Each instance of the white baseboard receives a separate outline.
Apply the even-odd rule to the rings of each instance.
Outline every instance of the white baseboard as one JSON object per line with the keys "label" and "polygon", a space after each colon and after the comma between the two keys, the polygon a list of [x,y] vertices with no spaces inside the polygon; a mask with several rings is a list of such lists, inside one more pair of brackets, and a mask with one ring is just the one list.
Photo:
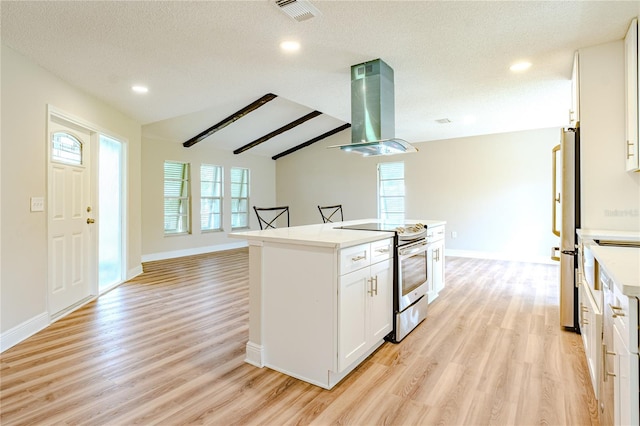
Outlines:
{"label": "white baseboard", "polygon": [[126,280],[129,280],[143,273],[143,269],[142,264],[138,264],[133,268],[129,269],[127,272]]}
{"label": "white baseboard", "polygon": [[223,244],[212,246],[199,247],[174,251],[164,252],[142,255],[142,262],[154,261],[201,254],[247,247],[247,241],[243,241],[235,243]]}
{"label": "white baseboard", "polygon": [[554,261],[549,257],[541,256],[522,255],[499,252],[489,252],[465,250],[458,250],[445,248],[445,256],[473,258],[510,261],[515,261],[532,263],[555,264],[559,264],[558,262]]}
{"label": "white baseboard", "polygon": [[247,342],[246,347],[246,355],[245,362],[260,368],[264,367],[263,358],[263,346],[251,342]]}
{"label": "white baseboard", "polygon": [[45,328],[49,325],[49,315],[47,312],[43,312],[3,333],[0,336],[0,353],[12,347]]}

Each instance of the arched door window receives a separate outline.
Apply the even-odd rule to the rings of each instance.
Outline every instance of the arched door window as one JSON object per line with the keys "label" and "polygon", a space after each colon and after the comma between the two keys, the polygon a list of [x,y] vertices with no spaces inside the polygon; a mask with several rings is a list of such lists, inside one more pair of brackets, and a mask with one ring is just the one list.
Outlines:
{"label": "arched door window", "polygon": [[52,161],[60,162],[72,165],[83,165],[83,157],[82,142],[72,135],[66,132],[56,132],[52,134],[51,147],[51,157]]}

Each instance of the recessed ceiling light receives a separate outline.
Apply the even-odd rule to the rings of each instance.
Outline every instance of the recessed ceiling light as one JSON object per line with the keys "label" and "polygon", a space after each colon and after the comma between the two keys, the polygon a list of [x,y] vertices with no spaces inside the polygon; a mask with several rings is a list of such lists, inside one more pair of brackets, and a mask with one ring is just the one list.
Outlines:
{"label": "recessed ceiling light", "polygon": [[285,41],[280,44],[280,48],[284,51],[289,52],[294,52],[299,50],[300,48],[300,43],[296,41]]}
{"label": "recessed ceiling light", "polygon": [[526,70],[531,67],[532,64],[530,62],[522,61],[520,62],[514,63],[514,64],[510,66],[510,70],[516,72],[518,72]]}
{"label": "recessed ceiling light", "polygon": [[139,85],[135,85],[131,87],[132,91],[133,91],[137,93],[146,93],[148,92],[148,88],[144,86]]}

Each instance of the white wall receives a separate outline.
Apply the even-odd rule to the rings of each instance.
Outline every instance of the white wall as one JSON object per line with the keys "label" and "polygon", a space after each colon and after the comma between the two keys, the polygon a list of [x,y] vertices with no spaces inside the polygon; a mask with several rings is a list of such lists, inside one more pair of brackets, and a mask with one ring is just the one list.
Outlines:
{"label": "white wall", "polygon": [[625,156],[626,150],[624,92],[624,41],[616,41],[579,50],[580,72],[580,104],[582,195],[581,205],[582,213],[581,227],[587,229],[602,229],[636,231],[640,230],[640,173],[625,172]]}
{"label": "white wall", "polygon": [[[553,246],[558,244],[557,238],[551,232],[551,149],[559,143],[560,129],[537,130],[419,143],[419,153],[385,157],[364,158],[357,155],[326,149],[330,145],[350,142],[348,130],[277,161],[277,204],[289,204],[292,224],[319,223],[321,219],[316,206],[325,203],[343,204],[345,220],[373,217],[377,216],[377,163],[391,161],[405,161],[407,218],[420,219],[441,219],[447,221],[447,233],[446,246],[450,253],[473,256],[540,261],[548,260]],[[451,231],[457,232],[457,239],[451,239]]]}
{"label": "white wall", "polygon": [[128,139],[128,210],[127,261],[129,270],[139,270],[141,257],[140,220],[140,124],[103,103],[71,86],[6,46],[2,45],[1,55],[2,135],[1,181],[2,187],[1,247],[2,256],[0,290],[1,297],[0,331],[4,337],[6,332],[28,323],[36,318],[47,318],[47,218],[45,212],[30,212],[30,196],[47,196],[46,150],[47,146],[47,104]]}
{"label": "white wall", "polygon": [[[200,165],[204,163],[222,166],[224,170],[224,190],[225,200],[229,200],[230,188],[229,177],[230,167],[242,167],[250,169],[250,206],[256,205],[271,206],[275,205],[275,161],[268,157],[257,156],[245,153],[236,156],[231,152],[218,150],[206,139],[189,148],[182,147],[183,140],[165,140],[143,136],[142,149],[142,234],[143,244],[142,249],[144,261],[175,257],[237,247],[246,245],[246,241],[230,238],[226,235],[231,231],[231,202],[223,202],[223,232],[201,232],[199,219],[200,199]],[[191,234],[164,236],[163,210],[164,160],[187,162],[191,164],[192,228]],[[252,229],[260,229],[251,208],[249,222]],[[143,127],[143,134],[157,134],[153,124]],[[170,121],[164,120],[162,126],[171,125]],[[176,122],[184,118],[175,118]]]}

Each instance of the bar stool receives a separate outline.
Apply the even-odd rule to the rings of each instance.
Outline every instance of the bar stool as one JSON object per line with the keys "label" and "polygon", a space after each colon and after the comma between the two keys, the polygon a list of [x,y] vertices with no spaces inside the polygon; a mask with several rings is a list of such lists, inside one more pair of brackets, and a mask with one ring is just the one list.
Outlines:
{"label": "bar stool", "polygon": [[275,229],[277,224],[277,220],[280,216],[285,215],[287,223],[286,227],[289,227],[289,206],[269,207],[266,208],[262,207],[258,207],[254,206],[253,208],[255,212],[258,219],[261,230],[266,229]]}
{"label": "bar stool", "polygon": [[341,204],[337,205],[327,206],[322,206],[318,205],[318,208],[322,217],[324,223],[331,223],[337,221],[337,213],[339,213],[340,218],[340,222],[344,220],[343,217],[342,205]]}

